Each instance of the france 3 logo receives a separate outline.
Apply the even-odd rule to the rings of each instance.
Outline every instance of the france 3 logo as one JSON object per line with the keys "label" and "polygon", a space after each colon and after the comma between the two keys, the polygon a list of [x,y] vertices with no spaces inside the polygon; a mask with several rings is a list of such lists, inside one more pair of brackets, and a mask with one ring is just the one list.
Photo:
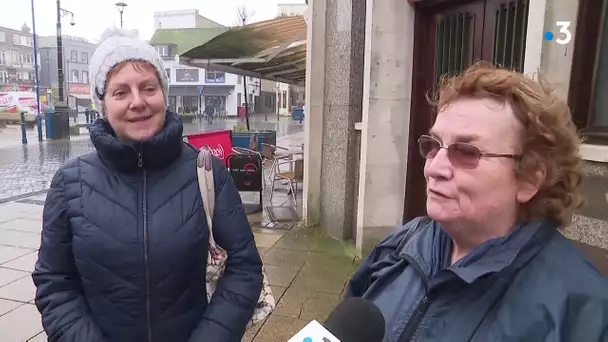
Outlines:
{"label": "france 3 logo", "polygon": [[[312,337],[307,337],[303,339],[303,342],[315,342]],[[325,337],[323,337],[321,342],[331,342],[331,340]]]}
{"label": "france 3 logo", "polygon": [[545,32],[544,37],[545,40],[552,41],[554,40],[557,43],[561,45],[565,45],[569,43],[572,39],[573,35],[571,31],[571,21],[556,21],[555,23],[558,29],[559,29],[557,33],[550,31]]}

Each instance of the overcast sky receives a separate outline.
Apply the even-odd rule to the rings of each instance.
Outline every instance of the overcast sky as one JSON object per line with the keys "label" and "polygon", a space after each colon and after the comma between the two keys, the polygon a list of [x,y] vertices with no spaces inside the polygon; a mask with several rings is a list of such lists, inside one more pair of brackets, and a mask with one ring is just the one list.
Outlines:
{"label": "overcast sky", "polygon": [[[189,9],[198,9],[200,14],[224,25],[233,26],[237,17],[237,8],[244,5],[254,12],[253,21],[272,19],[277,15],[277,3],[305,3],[305,0],[124,0],[127,5],[123,15],[124,27],[139,30],[141,39],[150,39],[154,31],[153,18],[153,12],[158,11]],[[64,34],[96,40],[106,28],[120,25],[119,13],[115,5],[118,0],[61,0],[61,7],[74,13],[76,26],[71,26],[69,17],[62,19],[62,30]],[[32,23],[31,0],[0,0],[11,5],[4,4],[0,13],[0,26],[16,29],[20,29],[24,23],[31,27]],[[36,29],[38,35],[54,35],[56,31],[56,0],[35,0],[35,11]]]}

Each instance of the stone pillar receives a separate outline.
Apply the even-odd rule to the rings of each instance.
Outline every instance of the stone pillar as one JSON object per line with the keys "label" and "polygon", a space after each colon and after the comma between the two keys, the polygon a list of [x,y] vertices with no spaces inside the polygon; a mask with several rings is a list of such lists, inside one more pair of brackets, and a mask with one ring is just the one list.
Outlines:
{"label": "stone pillar", "polygon": [[358,143],[358,135],[354,127],[361,117],[363,78],[362,73],[364,44],[365,2],[354,0],[309,0],[309,15],[307,63],[306,134],[304,201],[304,215],[309,224],[320,224],[332,237],[343,239],[351,237],[353,233],[359,148]]}
{"label": "stone pillar", "polygon": [[406,0],[367,0],[365,59],[363,94],[363,115],[361,127],[361,149],[356,228],[356,245],[359,252],[366,250],[374,245],[402,224],[404,206],[411,100],[415,10]]}
{"label": "stone pillar", "polygon": [[325,94],[325,58],[326,2],[322,0],[309,0],[307,12],[307,49],[306,72],[306,97],[305,106],[306,110],[305,125],[305,147],[304,170],[303,201],[303,217],[307,224],[315,225],[320,223],[321,198],[321,159],[323,139],[323,114]]}
{"label": "stone pillar", "polygon": [[[547,0],[536,0],[534,1],[530,1],[528,7],[528,24],[527,28],[525,53],[523,73],[531,76],[538,72],[541,65],[544,37],[545,16]],[[548,30],[552,30],[555,28],[551,28]],[[555,44],[555,42],[550,43]]]}

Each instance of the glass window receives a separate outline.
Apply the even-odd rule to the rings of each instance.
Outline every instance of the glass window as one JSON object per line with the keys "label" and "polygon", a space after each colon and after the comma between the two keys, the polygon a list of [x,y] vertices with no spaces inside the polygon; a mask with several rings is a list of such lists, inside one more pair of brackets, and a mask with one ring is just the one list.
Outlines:
{"label": "glass window", "polygon": [[212,71],[208,71],[206,72],[205,81],[207,83],[225,83],[225,74],[224,72]]}
{"label": "glass window", "polygon": [[182,96],[182,101],[184,113],[195,113],[198,111],[199,105],[199,97],[197,96]]}
{"label": "glass window", "polygon": [[165,57],[169,56],[169,51],[168,46],[166,46],[162,45],[164,46],[156,46],[154,47],[155,49],[159,55]]}

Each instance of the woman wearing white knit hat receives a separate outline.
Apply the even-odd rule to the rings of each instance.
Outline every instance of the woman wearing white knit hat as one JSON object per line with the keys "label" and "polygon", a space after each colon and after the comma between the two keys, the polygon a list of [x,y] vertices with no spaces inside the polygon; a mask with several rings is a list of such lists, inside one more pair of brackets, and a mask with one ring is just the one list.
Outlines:
{"label": "woman wearing white knit hat", "polygon": [[43,216],[42,242],[33,278],[37,287],[36,304],[42,315],[42,322],[50,341],[92,342],[97,341],[200,341],[219,342],[240,341],[251,318],[262,288],[262,263],[238,193],[227,170],[218,158],[213,160],[216,196],[213,223],[214,238],[228,253],[226,269],[209,303],[206,294],[206,266],[209,241],[209,230],[197,180],[197,151],[181,141],[183,126],[178,116],[167,110],[168,80],[161,58],[151,46],[120,30],[109,31],[90,60],[91,94],[96,107],[102,116],[91,126],[90,135],[96,151],[66,162],[56,173],[48,193]]}

